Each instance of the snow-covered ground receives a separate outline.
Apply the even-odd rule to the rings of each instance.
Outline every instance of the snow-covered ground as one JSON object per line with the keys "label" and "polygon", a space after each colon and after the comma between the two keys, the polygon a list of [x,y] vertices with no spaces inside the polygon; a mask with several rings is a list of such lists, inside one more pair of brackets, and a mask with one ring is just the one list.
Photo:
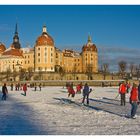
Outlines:
{"label": "snow-covered ground", "polygon": [[8,96],[7,101],[0,101],[0,134],[3,135],[120,135],[127,134],[125,135],[135,134],[140,135],[140,106],[138,107],[137,114],[138,115],[136,119],[130,119],[125,117],[125,115],[130,113],[131,106],[128,102],[129,94],[127,94],[127,103],[125,107],[120,105],[119,96],[116,100],[115,98],[118,93],[118,87],[91,87],[94,89],[90,95],[90,106],[82,106],[81,103],[82,94],[76,94],[73,104],[69,102],[68,94],[66,89],[61,87],[48,87],[42,88],[42,91],[35,91],[31,88],[28,88],[27,97],[21,95],[22,91],[10,91],[9,86],[9,92]]}

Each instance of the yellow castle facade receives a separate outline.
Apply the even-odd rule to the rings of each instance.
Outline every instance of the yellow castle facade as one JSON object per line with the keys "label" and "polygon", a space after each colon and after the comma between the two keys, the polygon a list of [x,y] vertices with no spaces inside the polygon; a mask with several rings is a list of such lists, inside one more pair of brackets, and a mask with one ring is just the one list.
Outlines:
{"label": "yellow castle facade", "polygon": [[57,72],[61,69],[62,70],[66,73],[85,73],[90,71],[92,73],[97,73],[98,71],[98,53],[96,45],[92,43],[91,38],[92,37],[88,36],[88,39],[86,44],[81,47],[81,51],[80,53],[73,50],[67,49],[61,50],[55,47],[55,44],[53,38],[48,34],[46,26],[43,26],[42,30],[42,34],[38,37],[33,48],[21,48],[18,35],[17,28],[17,24],[16,27],[15,34],[13,38],[13,42],[9,48],[7,50],[3,43],[0,43],[0,73],[9,71],[14,72],[14,71],[18,72],[24,69],[27,71],[31,69],[35,72],[49,72],[53,73]]}

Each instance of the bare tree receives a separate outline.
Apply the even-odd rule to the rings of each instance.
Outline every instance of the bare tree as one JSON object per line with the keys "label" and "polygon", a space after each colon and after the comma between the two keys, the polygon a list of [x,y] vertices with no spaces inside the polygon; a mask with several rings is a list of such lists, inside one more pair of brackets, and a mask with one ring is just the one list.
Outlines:
{"label": "bare tree", "polygon": [[132,63],[131,62],[129,69],[130,67],[130,72],[132,78],[133,76],[133,74],[135,69],[135,65]]}
{"label": "bare tree", "polygon": [[92,80],[92,74],[93,74],[92,70],[93,68],[91,64],[87,64],[86,69],[86,75],[88,76],[88,80]]}
{"label": "bare tree", "polygon": [[104,75],[104,81],[106,78],[106,76],[109,71],[109,64],[105,63],[104,63],[102,67],[103,77]]}
{"label": "bare tree", "polygon": [[63,78],[66,73],[64,68],[62,67],[60,67],[59,72],[60,76],[62,77],[61,80],[63,80]]}
{"label": "bare tree", "polygon": [[139,77],[140,73],[140,63],[137,67],[136,65],[136,72],[137,80],[139,80],[140,75]]}
{"label": "bare tree", "polygon": [[9,68],[7,68],[6,73],[6,77],[7,81],[11,80],[9,79],[11,75],[11,69]]}
{"label": "bare tree", "polygon": [[17,71],[14,69],[12,73],[12,75],[15,82],[16,79],[17,74],[18,75]]}
{"label": "bare tree", "polygon": [[20,80],[25,80],[26,78],[26,69],[21,68],[20,71],[19,76]]}
{"label": "bare tree", "polygon": [[30,80],[33,75],[33,69],[34,68],[30,67],[28,69],[28,74],[27,79]]}
{"label": "bare tree", "polygon": [[119,72],[121,75],[123,80],[127,66],[127,63],[125,61],[121,61],[118,63],[119,67]]}
{"label": "bare tree", "polygon": [[59,74],[60,76],[61,81],[62,80],[64,75],[65,75],[65,71],[63,67],[59,65],[55,65],[55,72]]}

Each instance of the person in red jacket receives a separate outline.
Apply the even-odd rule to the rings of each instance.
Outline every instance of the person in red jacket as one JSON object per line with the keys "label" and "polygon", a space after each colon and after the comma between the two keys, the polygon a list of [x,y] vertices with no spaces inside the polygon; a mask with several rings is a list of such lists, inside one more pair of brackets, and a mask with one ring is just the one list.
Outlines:
{"label": "person in red jacket", "polygon": [[134,82],[133,85],[132,89],[130,93],[130,103],[132,107],[131,110],[131,118],[135,119],[137,117],[135,117],[137,109],[138,104],[137,106],[138,100],[138,89],[136,84]]}
{"label": "person in red jacket", "polygon": [[27,89],[27,85],[26,82],[23,86],[24,96],[26,96]]}
{"label": "person in red jacket", "polygon": [[126,90],[127,88],[125,82],[123,80],[122,85],[121,83],[119,87],[119,91],[121,98],[121,106],[125,106],[126,101],[125,98]]}
{"label": "person in red jacket", "polygon": [[82,83],[78,84],[76,87],[76,91],[77,89],[76,93],[81,93],[82,85]]}
{"label": "person in red jacket", "polygon": [[69,98],[71,94],[71,97],[74,97],[75,96],[75,92],[73,88],[73,83],[72,83],[68,86],[67,90],[68,88],[68,96]]}

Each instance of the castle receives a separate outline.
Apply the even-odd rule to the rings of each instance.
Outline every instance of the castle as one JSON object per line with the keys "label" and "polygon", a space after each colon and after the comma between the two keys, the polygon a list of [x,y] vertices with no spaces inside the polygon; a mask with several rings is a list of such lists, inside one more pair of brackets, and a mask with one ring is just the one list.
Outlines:
{"label": "castle", "polygon": [[2,43],[0,43],[0,73],[9,71],[14,72],[14,71],[19,72],[23,69],[27,71],[31,68],[33,72],[55,73],[60,71],[60,70],[66,73],[85,73],[90,71],[92,73],[97,73],[98,71],[98,53],[96,45],[92,43],[91,37],[89,35],[88,38],[87,42],[84,46],[83,44],[82,50],[80,53],[73,50],[65,49],[61,51],[60,49],[56,48],[53,38],[48,34],[46,26],[43,26],[42,33],[37,39],[33,48],[21,48],[21,45],[19,39],[17,27],[16,23],[15,33],[13,38],[13,42],[10,47],[6,49],[5,45]]}

